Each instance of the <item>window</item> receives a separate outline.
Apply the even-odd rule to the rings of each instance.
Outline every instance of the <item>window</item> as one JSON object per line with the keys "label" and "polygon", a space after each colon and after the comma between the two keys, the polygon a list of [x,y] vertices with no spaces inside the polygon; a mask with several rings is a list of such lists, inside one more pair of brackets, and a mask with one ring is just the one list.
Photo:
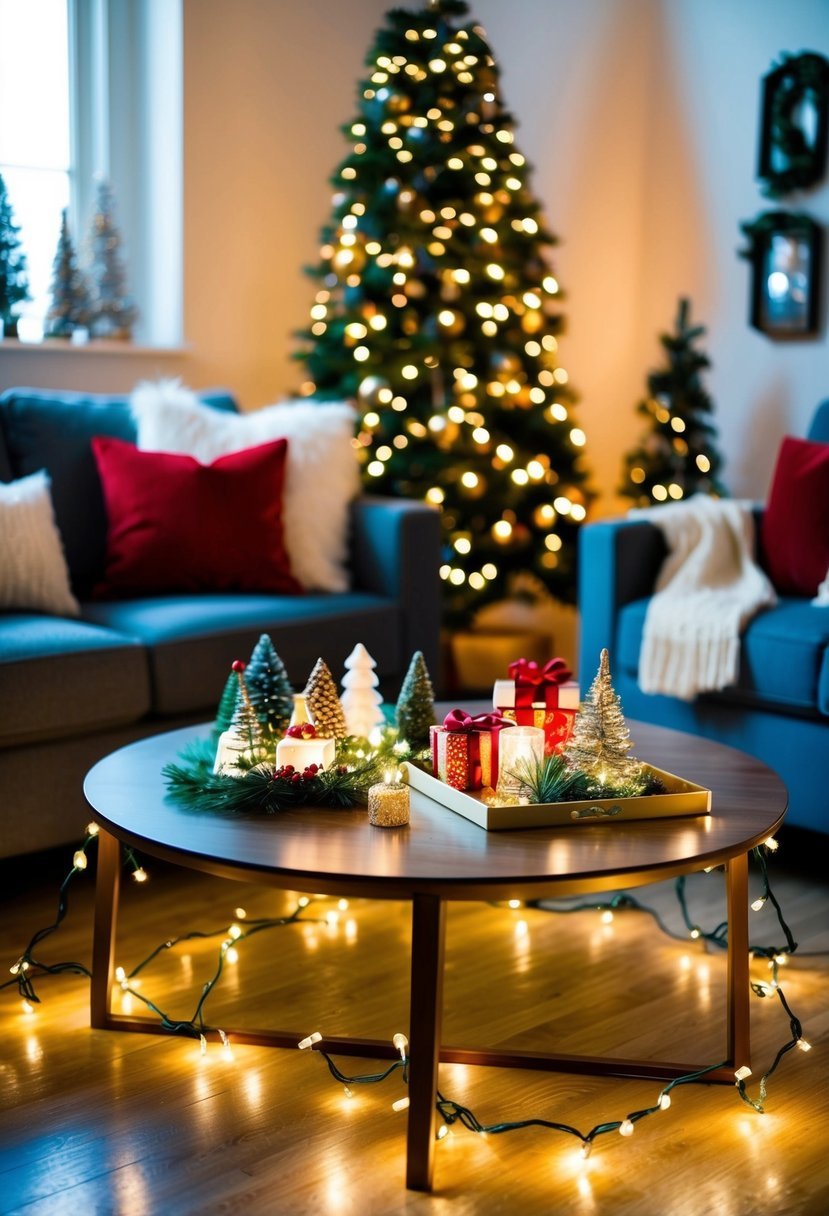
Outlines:
{"label": "window", "polygon": [[117,226],[122,237],[130,293],[140,310],[133,338],[143,343],[162,346],[179,345],[182,335],[182,0],[0,0],[0,165],[27,258],[32,299],[22,309],[21,337],[37,340],[49,305],[49,291],[63,208],[69,206],[69,225],[76,249],[81,256],[94,205],[96,175],[103,175],[114,187]]}
{"label": "window", "polygon": [[21,309],[21,331],[41,328],[48,306],[52,264],[59,234],[62,209],[70,204],[71,185],[68,0],[39,0],[35,5],[24,0],[0,0],[0,167],[27,259],[31,298]]}

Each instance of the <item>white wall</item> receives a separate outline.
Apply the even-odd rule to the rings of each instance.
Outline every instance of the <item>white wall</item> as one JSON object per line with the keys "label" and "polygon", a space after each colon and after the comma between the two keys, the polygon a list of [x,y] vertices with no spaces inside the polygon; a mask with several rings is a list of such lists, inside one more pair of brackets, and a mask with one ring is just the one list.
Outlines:
{"label": "white wall", "polygon": [[[517,143],[536,167],[534,186],[562,243],[554,256],[566,297],[569,335],[561,342],[561,358],[582,398],[580,410],[601,511],[613,510],[622,454],[639,432],[634,407],[659,356],[658,333],[671,327],[679,294],[691,295],[696,316],[709,327],[706,348],[715,364],[708,382],[715,401],[728,482],[736,494],[763,497],[779,438],[786,430],[802,434],[816,401],[829,394],[829,339],[775,343],[747,326],[749,265],[737,257],[740,222],[773,205],[762,198],[754,178],[759,120],[759,81],[779,52],[812,49],[829,55],[829,2],[816,0],[473,0],[471,8],[487,29],[501,68],[505,98],[519,122]],[[300,5],[268,0],[184,0],[184,289],[187,354],[94,356],[77,353],[12,353],[0,348],[0,388],[21,383],[121,392],[145,376],[176,373],[196,387],[225,383],[252,409],[291,391],[300,380],[292,331],[304,324],[313,289],[300,268],[315,259],[318,229],[330,211],[329,175],[345,149],[338,127],[351,116],[364,56],[389,0],[307,0]],[[784,203],[829,224],[829,184]]]}

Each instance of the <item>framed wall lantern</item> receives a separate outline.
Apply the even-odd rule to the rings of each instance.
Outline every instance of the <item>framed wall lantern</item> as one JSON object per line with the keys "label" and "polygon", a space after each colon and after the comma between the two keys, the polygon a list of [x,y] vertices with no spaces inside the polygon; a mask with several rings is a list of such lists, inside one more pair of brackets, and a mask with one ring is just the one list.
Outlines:
{"label": "framed wall lantern", "polygon": [[764,184],[764,194],[776,198],[795,190],[807,188],[820,181],[825,173],[827,160],[827,135],[829,131],[829,60],[816,52],[806,52],[796,56],[784,55],[781,62],[763,78],[758,173]]}
{"label": "framed wall lantern", "polygon": [[822,229],[809,216],[781,211],[769,211],[740,226],[749,239],[749,247],[741,253],[751,263],[750,324],[773,339],[800,338],[815,335],[819,332],[819,304],[822,246]]}

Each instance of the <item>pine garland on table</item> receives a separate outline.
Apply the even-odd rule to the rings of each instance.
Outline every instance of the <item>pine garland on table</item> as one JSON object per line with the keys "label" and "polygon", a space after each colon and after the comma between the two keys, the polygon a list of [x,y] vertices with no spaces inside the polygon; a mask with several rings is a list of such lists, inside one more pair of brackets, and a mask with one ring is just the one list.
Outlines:
{"label": "pine garland on table", "polygon": [[209,756],[197,746],[183,753],[180,762],[166,765],[162,771],[172,797],[184,808],[208,813],[269,815],[305,806],[348,809],[365,803],[368,786],[382,778],[382,760],[376,756],[369,757],[354,768],[341,763],[324,770],[313,764],[301,773],[289,765],[278,768],[271,763],[256,766],[237,776],[213,773]]}

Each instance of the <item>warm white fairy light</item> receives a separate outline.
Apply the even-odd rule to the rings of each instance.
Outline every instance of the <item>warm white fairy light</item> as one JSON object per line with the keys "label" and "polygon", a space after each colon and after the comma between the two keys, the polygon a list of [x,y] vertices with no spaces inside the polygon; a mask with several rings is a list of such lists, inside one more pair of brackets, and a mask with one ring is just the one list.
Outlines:
{"label": "warm white fairy light", "polygon": [[666,1092],[664,1092],[659,1095],[658,1103],[660,1110],[664,1111],[669,1109],[671,1105],[671,1096]]}
{"label": "warm white fairy light", "polygon": [[619,1125],[619,1131],[620,1135],[627,1137],[631,1136],[634,1131],[634,1124],[629,1118],[625,1118]]}
{"label": "warm white fairy light", "polygon": [[93,821],[86,825],[86,834],[89,836],[94,837],[98,835],[100,830],[98,824]]}
{"label": "warm white fairy light", "polygon": [[140,883],[145,883],[148,879],[148,875],[146,871],[143,867],[140,866],[135,869],[132,876],[135,882]]}
{"label": "warm white fairy light", "polygon": [[734,1074],[736,1079],[738,1082],[746,1079],[753,1074],[750,1067],[744,1065],[737,1069]]}
{"label": "warm white fairy light", "polygon": [[73,856],[73,866],[78,870],[86,870],[88,863],[85,853],[81,850],[77,850]]}
{"label": "warm white fairy light", "polygon": [[753,901],[752,900],[751,906],[752,910],[756,911],[760,911],[764,906],[767,898],[763,897],[759,897]]}
{"label": "warm white fairy light", "polygon": [[392,1111],[399,1112],[409,1109],[410,1101],[409,1097],[403,1097],[392,1103]]}
{"label": "warm white fairy light", "polygon": [[304,1038],[298,1042],[298,1048],[301,1050],[312,1048],[315,1044],[322,1041],[322,1035],[318,1032],[313,1032],[312,1034]]}
{"label": "warm white fairy light", "polygon": [[408,1038],[401,1032],[396,1032],[393,1037],[392,1042],[394,1046],[399,1052],[402,1060],[405,1060],[407,1056],[409,1043]]}

